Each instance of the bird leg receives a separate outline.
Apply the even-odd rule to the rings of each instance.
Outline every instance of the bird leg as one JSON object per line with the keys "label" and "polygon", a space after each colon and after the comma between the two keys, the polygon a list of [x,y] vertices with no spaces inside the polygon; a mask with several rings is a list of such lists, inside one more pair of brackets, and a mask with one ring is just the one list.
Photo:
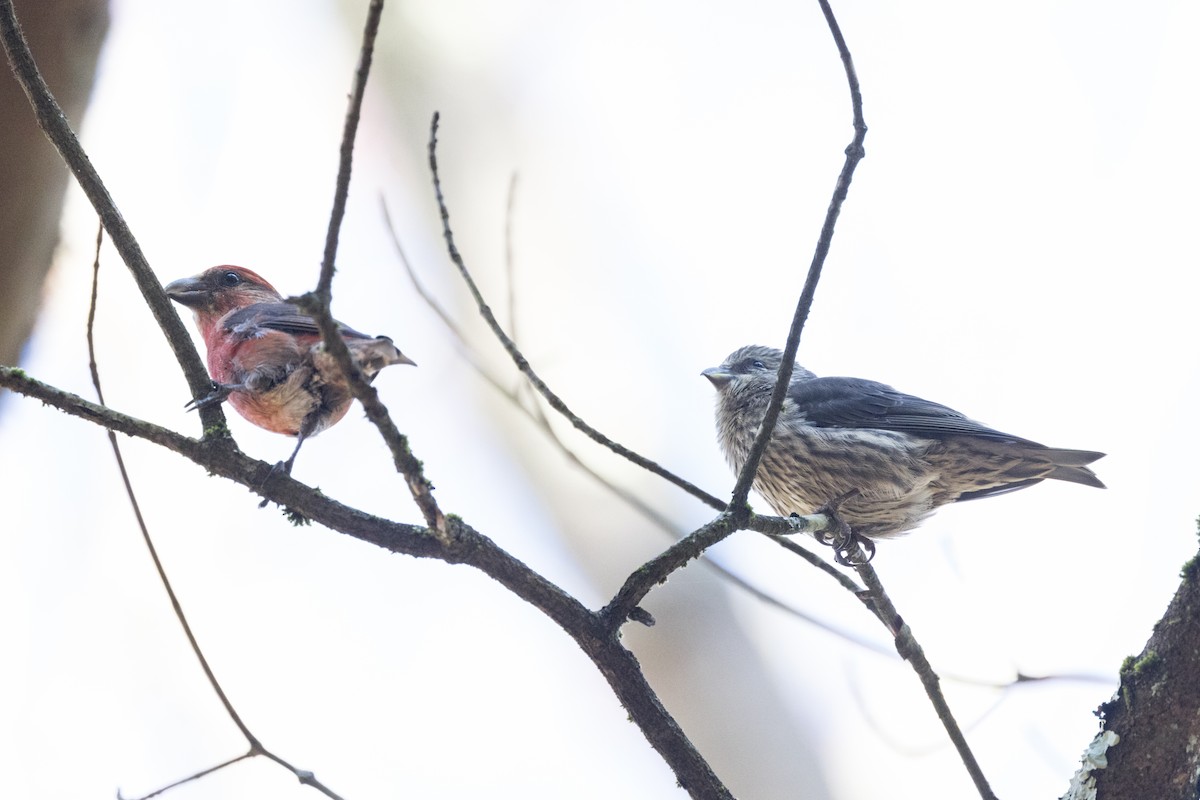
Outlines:
{"label": "bird leg", "polygon": [[[262,487],[278,473],[289,476],[295,460],[302,445],[305,440],[316,426],[317,415],[310,415],[311,419],[306,419],[297,435],[297,443],[290,456],[284,461],[278,462],[272,467],[267,476],[260,485]],[[258,508],[265,508],[269,501],[265,496],[260,503]]]}
{"label": "bird leg", "polygon": [[283,474],[290,475],[290,473],[301,446],[306,437],[306,432],[302,431],[298,434],[298,441],[290,456],[283,462],[279,462],[276,466],[277,469],[282,469]]}
{"label": "bird leg", "polygon": [[852,490],[829,501],[814,513],[826,515],[830,521],[830,526],[823,531],[817,534],[818,541],[834,549],[836,563],[843,566],[857,566],[870,562],[875,554],[875,546],[872,540],[858,534],[843,520],[838,512],[842,504],[859,493],[858,488]]}

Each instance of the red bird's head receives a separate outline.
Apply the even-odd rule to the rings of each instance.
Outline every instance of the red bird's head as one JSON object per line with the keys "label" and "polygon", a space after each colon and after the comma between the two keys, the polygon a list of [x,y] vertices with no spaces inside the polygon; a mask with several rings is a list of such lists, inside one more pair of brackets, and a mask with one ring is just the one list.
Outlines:
{"label": "red bird's head", "polygon": [[276,289],[255,272],[246,268],[228,265],[213,267],[195,276],[174,281],[165,286],[165,292],[170,298],[194,311],[198,327],[207,340],[210,329],[221,318],[232,311],[259,303],[278,303],[283,299]]}

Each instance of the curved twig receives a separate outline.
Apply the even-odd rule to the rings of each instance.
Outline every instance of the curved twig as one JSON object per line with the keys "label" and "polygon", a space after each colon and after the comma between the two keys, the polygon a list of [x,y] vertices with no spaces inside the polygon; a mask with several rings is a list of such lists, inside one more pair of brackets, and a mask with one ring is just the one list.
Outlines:
{"label": "curved twig", "polygon": [[253,749],[211,767],[206,768],[147,793],[134,798],[126,798],[118,789],[117,800],[149,800],[180,786],[197,780],[227,768],[235,764],[258,755]]}
{"label": "curved twig", "polygon": [[[138,527],[162,585],[166,592],[176,618],[209,684],[216,694],[227,715],[243,735],[250,747],[248,753],[194,774],[151,793],[149,797],[217,771],[248,757],[262,755],[284,766],[298,778],[334,800],[341,800],[340,796],[315,779],[310,772],[298,770],[266,749],[243,721],[218,680],[201,648],[170,581],[154,544],[140,506],[115,433],[110,428],[106,433],[115,458],[121,479]],[[91,377],[100,405],[105,403],[95,349],[94,326],[97,308],[100,254],[103,232],[102,225],[97,232],[91,295],[86,327],[86,339]]]}
{"label": "curved twig", "polygon": [[345,376],[352,394],[360,401],[368,418],[376,427],[392,454],[394,466],[404,477],[411,493],[427,524],[440,535],[446,535],[445,519],[433,495],[433,484],[424,476],[422,464],[412,453],[406,437],[398,429],[374,388],[364,379],[352,360],[349,350],[331,313],[331,286],[335,267],[341,224],[344,217],[351,176],[354,147],[384,1],[372,0],[369,8],[340,148],[339,168],[319,279],[315,291],[293,300],[313,317],[321,331],[324,345]]}
{"label": "curved twig", "polygon": [[837,46],[843,64],[850,90],[855,136],[845,152],[846,157],[825,217],[805,283],[797,304],[785,346],[776,386],[762,423],[761,429],[753,444],[736,482],[730,505],[738,506],[745,503],[761,459],[774,428],[788,389],[801,335],[814,298],[816,289],[833,237],[834,229],[856,168],[865,155],[863,144],[867,130],[863,115],[861,92],[851,56],[831,8],[827,0],[818,0]]}
{"label": "curved twig", "polygon": [[336,180],[334,200],[329,222],[319,278],[315,293],[327,309],[330,299],[341,225],[344,218],[351,176],[351,172],[356,136],[374,52],[374,45],[378,32],[385,0],[371,0],[364,28],[362,40],[339,151],[339,168]]}
{"label": "curved twig", "polygon": [[[854,567],[865,584],[878,615],[894,636],[896,649],[902,658],[908,661],[917,674],[936,713],[983,800],[997,799],[948,704],[940,686],[940,680],[909,627],[902,619],[883,587],[874,569],[869,562],[863,561]],[[851,561],[862,561],[863,555],[856,540],[852,545]]]}
{"label": "curved twig", "polygon": [[561,398],[556,395],[535,372],[527,360],[498,322],[468,270],[456,246],[449,219],[449,213],[442,190],[436,155],[439,115],[436,111],[432,118],[428,150],[433,182],[449,256],[466,283],[484,319],[520,371],[546,400],[548,404],[588,437],[634,464],[659,476],[719,511],[724,511],[725,503],[651,460],[612,440],[574,414]]}

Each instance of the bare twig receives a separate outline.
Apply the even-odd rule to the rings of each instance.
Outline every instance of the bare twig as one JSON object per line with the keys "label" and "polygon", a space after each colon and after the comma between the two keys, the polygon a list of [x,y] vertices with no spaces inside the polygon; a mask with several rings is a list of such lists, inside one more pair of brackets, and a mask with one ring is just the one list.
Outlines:
{"label": "bare twig", "polygon": [[[785,348],[777,384],[760,433],[753,446],[734,492],[733,504],[743,501],[750,488],[759,461],[765,449],[789,384],[802,329],[808,314],[823,263],[828,253],[836,221],[857,165],[865,155],[863,144],[867,130],[863,115],[861,91],[850,53],[828,0],[818,0],[841,58],[849,87],[855,135],[846,152],[846,156],[822,230],[809,274],[799,301]],[[867,587],[878,614],[895,636],[898,653],[911,663],[981,797],[985,800],[994,800],[994,795],[941,691],[939,680],[909,628],[904,624],[870,564],[864,560],[861,548],[857,542],[852,542],[852,562]]]}
{"label": "bare twig", "polygon": [[613,441],[577,416],[540,378],[497,320],[480,292],[455,244],[449,218],[449,213],[442,190],[436,155],[439,115],[435,112],[431,124],[429,144],[429,160],[433,182],[449,256],[466,283],[484,319],[520,371],[527,378],[553,409],[570,421],[572,425],[593,440],[629,461],[657,475],[718,510],[725,510],[724,502],[664,468],[655,462]]}
{"label": "bare twig", "polygon": [[[736,530],[747,529],[755,530],[785,543],[777,537],[799,533],[796,521],[777,517],[763,517],[747,512],[744,519],[730,509],[678,542],[631,574],[614,597],[601,612],[610,625],[619,627],[655,585],[663,584],[669,575],[692,559],[700,557],[707,548],[720,541]],[[788,549],[836,579],[845,588],[858,596],[861,591],[861,587],[814,554],[790,542],[785,542]],[[803,519],[809,526],[805,532],[814,533],[824,530],[829,521],[823,514]],[[833,629],[834,633],[878,652],[877,648]]]}
{"label": "bare twig", "polygon": [[342,222],[344,218],[350,182],[355,141],[368,79],[373,58],[375,40],[377,36],[385,0],[371,0],[365,24],[348,108],[345,120],[339,155],[339,166],[336,182],[334,200],[328,227],[323,257],[316,293],[320,302],[327,308],[331,298],[331,289]]}
{"label": "bare twig", "polygon": [[117,796],[118,800],[149,800],[177,787],[197,780],[231,766],[244,760],[259,755],[252,750],[232,758],[161,787],[147,794],[134,798],[125,798],[119,790]]}
{"label": "bare twig", "polygon": [[710,545],[721,540],[739,528],[738,522],[730,511],[726,511],[678,542],[631,574],[614,597],[600,613],[607,623],[610,630],[615,632],[624,624],[637,605],[654,586],[663,583],[670,574],[701,554]]}
{"label": "bare twig", "polygon": [[803,289],[797,304],[784,350],[776,386],[762,423],[762,427],[747,457],[734,488],[730,505],[737,506],[745,503],[760,461],[772,434],[788,388],[802,331],[811,308],[817,286],[833,237],[834,229],[856,168],[865,155],[863,144],[867,130],[863,115],[861,92],[851,56],[828,1],[818,0],[842,60],[850,91],[855,135],[845,151],[846,157],[827,212]]}
{"label": "bare twig", "polygon": [[[110,429],[106,432],[128,498],[138,526],[161,583],[166,591],[174,613],[202,670],[229,717],[246,739],[250,747],[249,752],[215,767],[209,768],[154,792],[150,796],[206,775],[251,756],[263,755],[290,769],[295,776],[335,800],[340,800],[339,796],[312,777],[312,773],[295,769],[264,748],[240,717],[215,675],[197,640],[162,564],[142,513],[115,433]],[[100,252],[104,229],[101,225],[97,233],[91,296],[86,328],[86,335],[90,373],[100,404],[105,403],[95,351],[94,326],[97,308]]]}
{"label": "bare twig", "polygon": [[380,0],[372,0],[365,23],[359,59],[344,127],[335,192],[317,290],[293,300],[313,317],[321,331],[324,345],[346,377],[352,393],[361,403],[368,418],[377,428],[392,454],[395,468],[402,474],[415,501],[428,525],[440,535],[447,536],[444,516],[433,495],[433,484],[424,476],[422,464],[412,453],[406,437],[398,429],[376,391],[363,377],[353,361],[330,310],[332,277],[334,273],[341,224],[344,217],[351,176],[354,145],[384,2]]}
{"label": "bare twig", "polygon": [[909,627],[900,616],[870,563],[866,561],[857,541],[852,541],[850,559],[866,587],[877,614],[894,637],[896,649],[900,656],[908,661],[917,674],[936,713],[983,800],[997,800],[957,721],[951,711],[940,686],[940,680]]}
{"label": "bare twig", "polygon": [[752,514],[745,524],[746,529],[753,530],[771,538],[775,543],[819,569],[847,590],[856,595],[863,589],[843,572],[826,561],[816,554],[796,544],[788,538],[800,533],[814,535],[825,529],[817,525],[812,525],[806,530],[801,530],[793,519],[766,515]]}

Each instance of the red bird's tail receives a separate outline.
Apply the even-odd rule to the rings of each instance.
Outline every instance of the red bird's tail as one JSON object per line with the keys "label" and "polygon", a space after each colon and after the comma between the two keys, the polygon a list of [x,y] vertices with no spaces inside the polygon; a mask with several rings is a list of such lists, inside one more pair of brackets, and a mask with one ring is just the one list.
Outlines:
{"label": "red bird's tail", "polygon": [[[368,382],[373,381],[377,374],[388,366],[402,364],[416,366],[415,362],[403,354],[386,335],[373,338],[348,338],[344,340],[349,348],[352,359],[361,371]],[[324,348],[323,344],[319,344],[313,351],[317,371],[326,376],[338,374],[336,365]]]}

